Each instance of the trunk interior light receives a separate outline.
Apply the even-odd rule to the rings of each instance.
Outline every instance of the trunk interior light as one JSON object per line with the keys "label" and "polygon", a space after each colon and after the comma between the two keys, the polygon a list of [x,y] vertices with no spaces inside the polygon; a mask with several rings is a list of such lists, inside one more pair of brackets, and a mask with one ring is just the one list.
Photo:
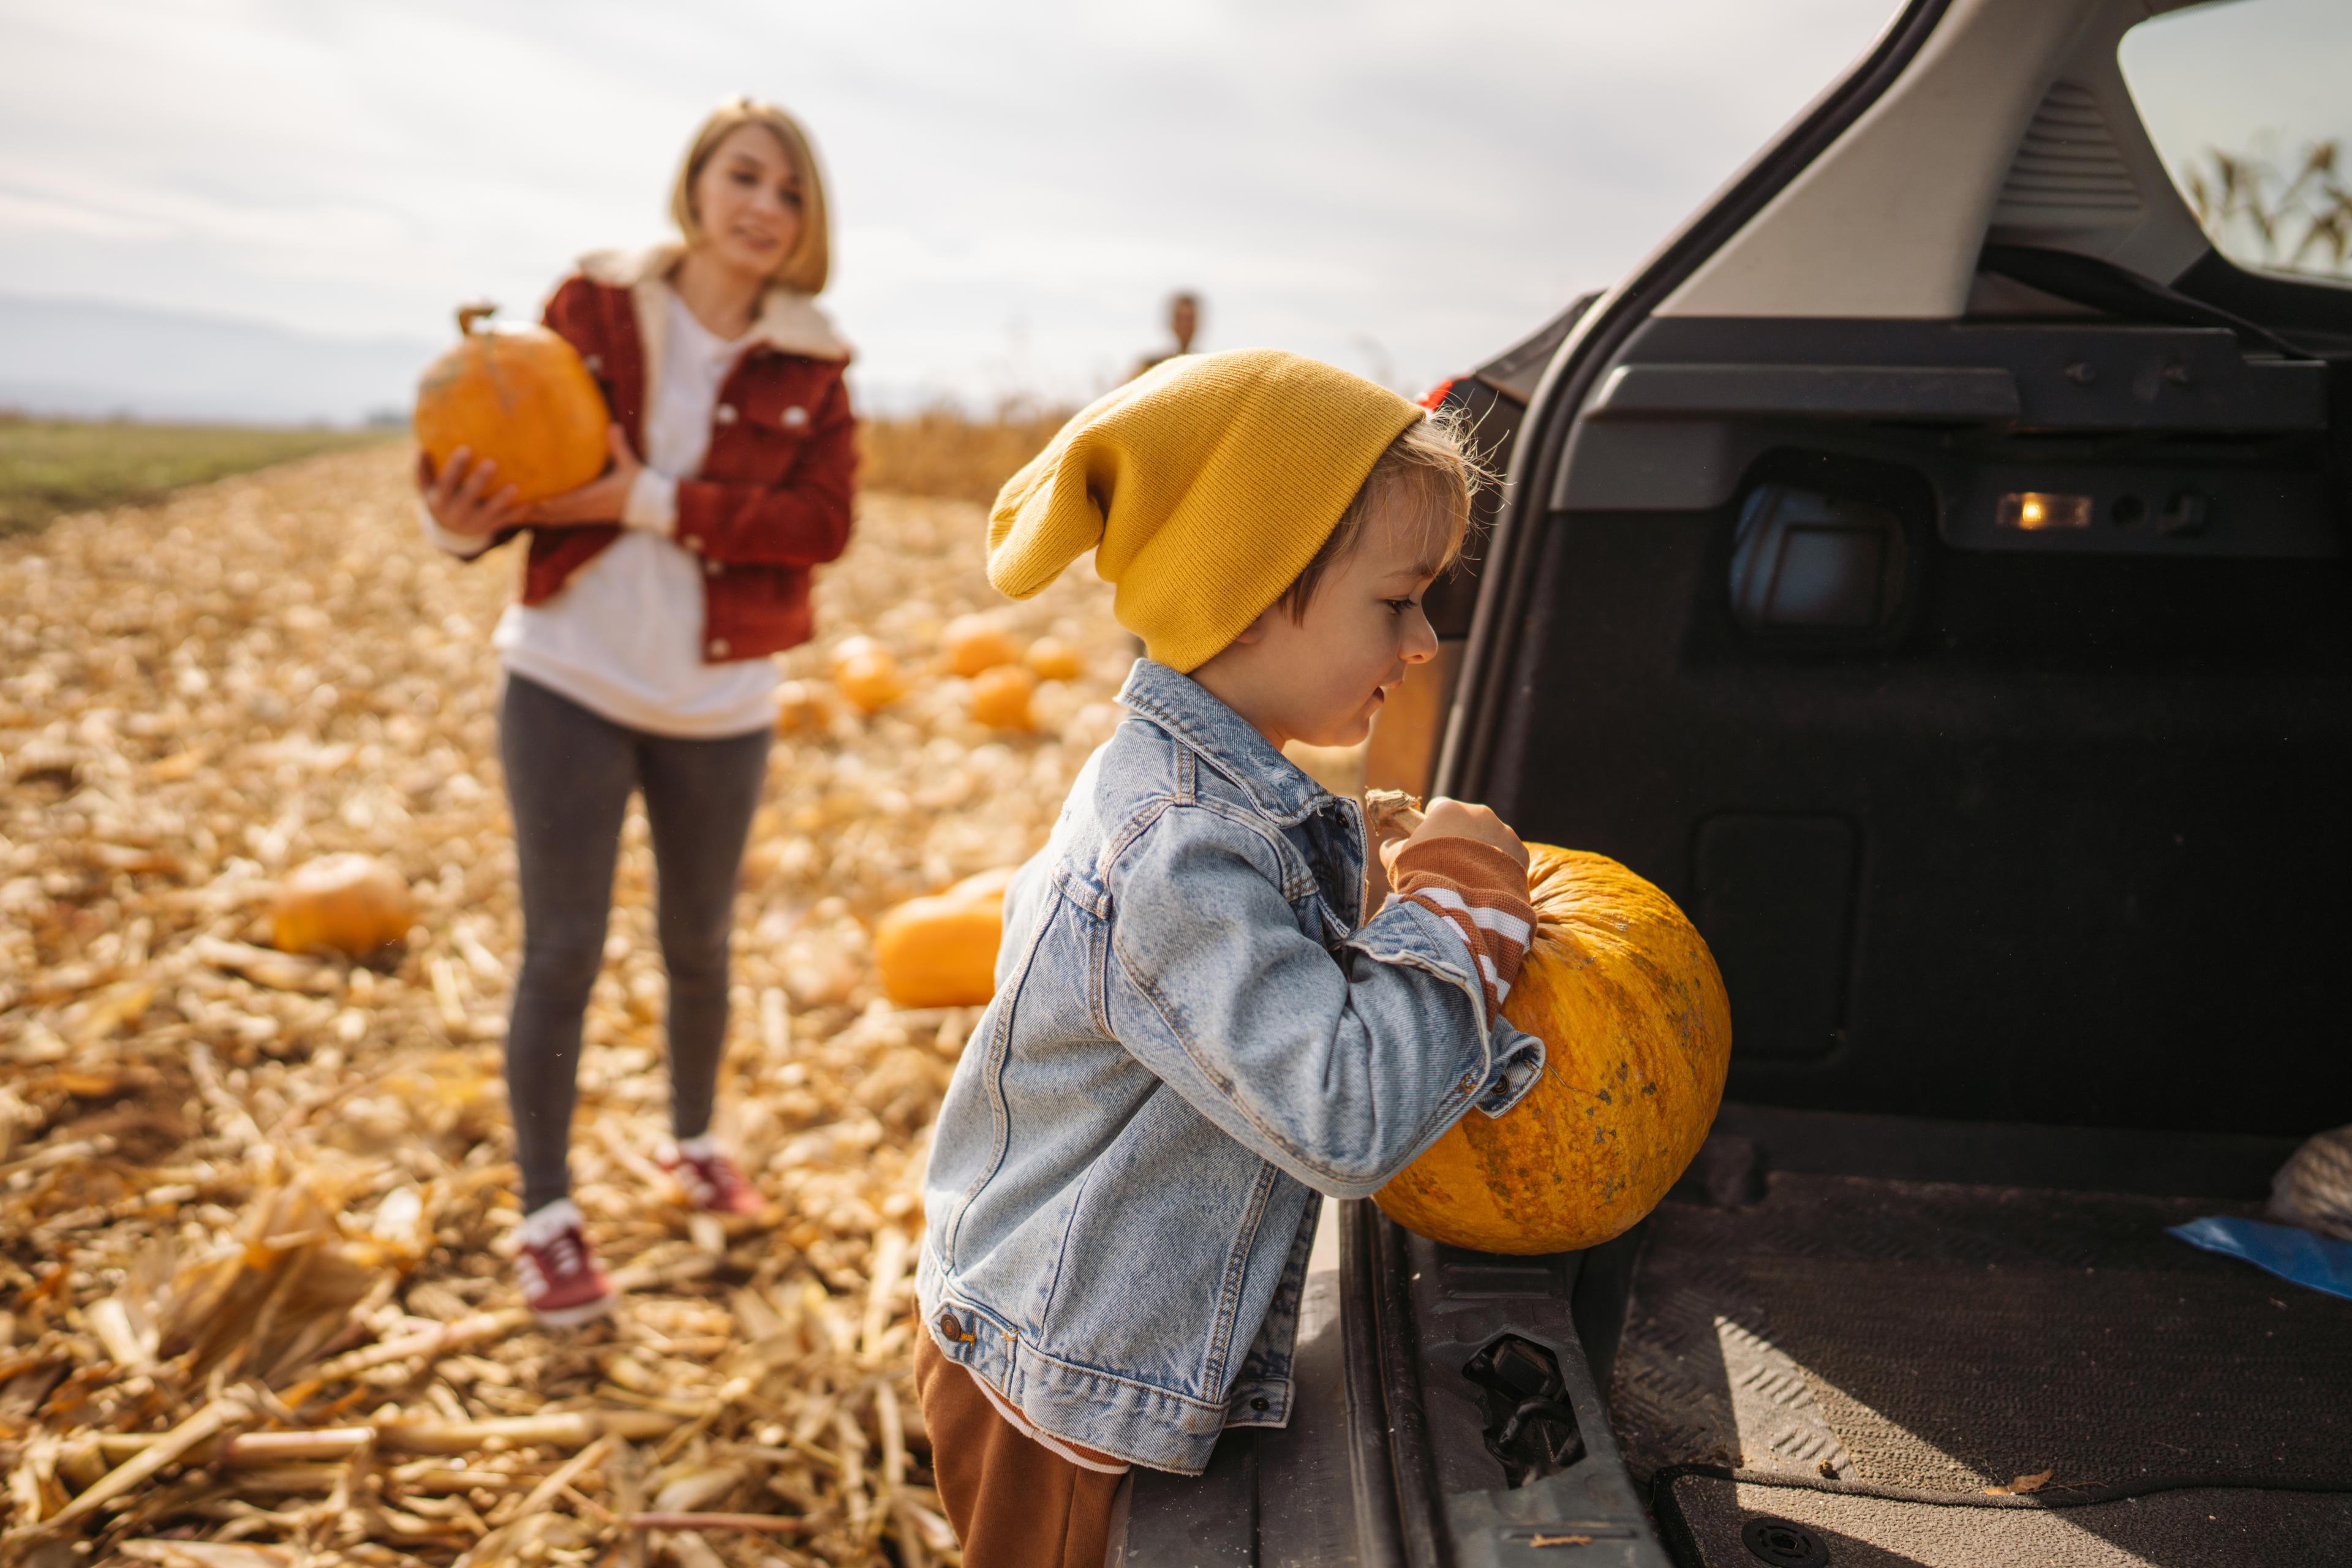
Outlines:
{"label": "trunk interior light", "polygon": [[2028,491],[2005,493],[1999,500],[1996,521],[1999,527],[2027,531],[2088,529],[2093,516],[2093,499],[2086,495]]}

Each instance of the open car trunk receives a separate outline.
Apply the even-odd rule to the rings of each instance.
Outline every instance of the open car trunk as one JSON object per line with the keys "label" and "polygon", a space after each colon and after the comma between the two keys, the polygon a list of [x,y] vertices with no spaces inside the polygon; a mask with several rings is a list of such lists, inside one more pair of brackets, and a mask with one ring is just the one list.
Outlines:
{"label": "open car trunk", "polygon": [[[1302,1324],[1299,1410],[1287,1430],[1231,1435],[1202,1481],[1138,1473],[1120,1561],[1141,1564],[1615,1564],[1692,1568],[1972,1568],[1980,1564],[2284,1568],[2343,1560],[2352,1538],[2352,1306],[2182,1244],[2166,1227],[2208,1214],[2254,1215],[2292,1140],[2230,1133],[2165,1134],[1781,1110],[1730,1103],[1693,1170],[1644,1224],[1591,1252],[1521,1259],[1467,1253],[1404,1234],[1367,1204],[1331,1205]],[[1529,1347],[1559,1379],[1533,1417],[1507,1429],[1524,1401],[1496,1397],[1494,1349]]]}
{"label": "open car trunk", "polygon": [[1293,1428],[1228,1439],[1205,1482],[1139,1478],[1124,1550],[1133,1563],[1780,1565],[2278,1565],[2352,1562],[2352,1303],[2298,1288],[2166,1234],[2200,1215],[2252,1215],[2298,1139],[2350,1120],[2352,879],[2352,289],[2244,272],[2210,249],[2150,145],[2116,66],[2117,39],[2158,6],[2134,0],[1916,0],[1864,59],[1638,270],[1450,390],[1511,475],[1474,574],[1431,598],[1444,648],[1428,689],[1385,712],[1366,764],[1370,784],[1486,800],[1526,837],[1611,855],[1687,910],[1724,971],[1735,1035],[1727,1103],[1697,1165],[1648,1221],[1594,1251],[1524,1259],[1465,1253],[1404,1234],[1364,1204],[1326,1216],[1340,1245],[1314,1283]]}

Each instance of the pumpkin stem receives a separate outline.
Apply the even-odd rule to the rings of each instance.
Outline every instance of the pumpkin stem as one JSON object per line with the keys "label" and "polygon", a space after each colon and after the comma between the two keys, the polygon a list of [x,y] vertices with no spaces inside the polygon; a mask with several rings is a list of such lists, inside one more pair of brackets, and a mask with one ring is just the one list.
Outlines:
{"label": "pumpkin stem", "polygon": [[494,302],[478,301],[460,306],[455,314],[462,335],[474,335],[478,322],[494,315],[498,308]]}
{"label": "pumpkin stem", "polygon": [[1398,834],[1410,834],[1419,827],[1423,816],[1420,800],[1408,792],[1397,790],[1371,789],[1365,792],[1364,802],[1370,836],[1378,841]]}

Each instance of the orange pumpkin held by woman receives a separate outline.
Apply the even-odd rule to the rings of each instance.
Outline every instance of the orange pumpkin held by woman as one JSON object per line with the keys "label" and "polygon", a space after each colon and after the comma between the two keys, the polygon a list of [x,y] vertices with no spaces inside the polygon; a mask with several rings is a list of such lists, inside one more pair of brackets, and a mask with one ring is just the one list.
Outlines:
{"label": "orange pumpkin held by woman", "polygon": [[602,393],[576,351],[556,332],[536,325],[487,329],[482,324],[496,307],[472,304],[457,310],[461,340],[429,365],[420,382],[414,420],[415,437],[437,473],[460,447],[496,463],[495,489],[513,485],[520,501],[541,500],[577,489],[600,476],[606,465],[609,416]]}
{"label": "orange pumpkin held by woman", "polygon": [[1498,1119],[1468,1113],[1375,1196],[1376,1205],[1404,1227],[1442,1242],[1488,1252],[1526,1255],[1590,1247],[1628,1230],[1660,1201],[1699,1150],[1721,1100],[1731,1041],[1727,995],[1707,946],[1677,906],[1655,887],[1604,856],[1530,844],[1529,892],[1538,920],[1536,937],[1503,1009],[1508,1021],[1546,1042],[1546,1067],[1527,1097]]}

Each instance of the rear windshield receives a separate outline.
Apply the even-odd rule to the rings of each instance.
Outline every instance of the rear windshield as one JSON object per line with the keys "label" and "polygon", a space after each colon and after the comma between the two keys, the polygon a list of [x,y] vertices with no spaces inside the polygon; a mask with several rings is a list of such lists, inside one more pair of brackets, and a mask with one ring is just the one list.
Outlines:
{"label": "rear windshield", "polygon": [[2155,17],[2129,30],[2118,53],[2126,81],[2153,143],[2218,250],[2241,265],[2338,279],[2352,278],[2352,5],[2343,0],[2221,0]]}

